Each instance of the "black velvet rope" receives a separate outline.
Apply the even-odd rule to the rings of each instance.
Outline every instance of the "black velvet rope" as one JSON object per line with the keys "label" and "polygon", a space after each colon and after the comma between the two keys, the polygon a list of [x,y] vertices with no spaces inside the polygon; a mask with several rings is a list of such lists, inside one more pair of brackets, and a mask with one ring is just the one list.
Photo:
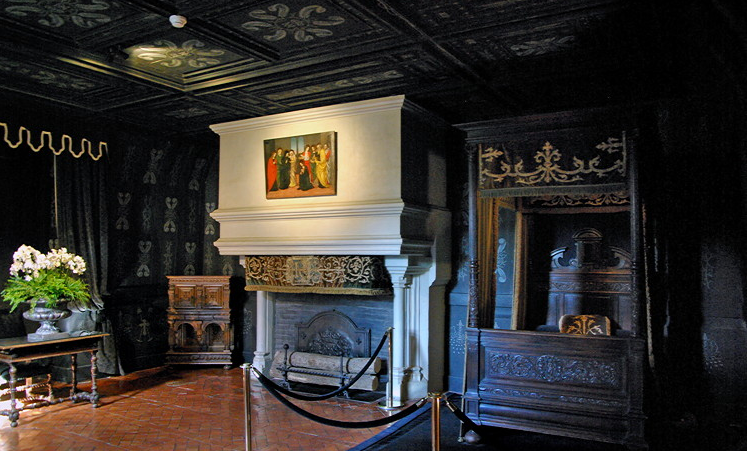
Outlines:
{"label": "black velvet rope", "polygon": [[389,417],[385,417],[380,419],[360,422],[347,422],[325,418],[306,411],[290,402],[270,386],[266,385],[266,382],[272,382],[254,368],[255,373],[260,381],[270,394],[287,407],[304,417],[322,424],[335,427],[356,429],[365,428],[371,428],[385,425],[402,419],[419,409],[425,404],[425,398],[423,398],[416,403]]}
{"label": "black velvet rope", "polygon": [[467,426],[467,428],[472,430],[476,432],[480,431],[481,427],[475,423],[463,412],[453,403],[447,398],[443,398],[448,407],[463,424]]}
{"label": "black velvet rope", "polygon": [[383,347],[388,337],[388,333],[385,333],[376,349],[367,363],[346,385],[326,394],[318,395],[305,395],[293,392],[276,384],[271,380],[265,377],[267,384],[263,383],[267,388],[267,385],[271,386],[274,390],[292,398],[305,401],[317,401],[331,398],[347,390],[361,378],[372,364]]}

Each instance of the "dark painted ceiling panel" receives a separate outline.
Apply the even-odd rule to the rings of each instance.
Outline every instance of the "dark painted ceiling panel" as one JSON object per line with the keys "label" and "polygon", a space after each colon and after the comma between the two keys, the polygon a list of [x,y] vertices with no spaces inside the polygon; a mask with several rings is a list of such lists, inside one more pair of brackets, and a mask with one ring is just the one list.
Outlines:
{"label": "dark painted ceiling panel", "polygon": [[[0,0],[0,92],[19,94],[150,127],[174,131],[205,131],[213,123],[401,93],[455,123],[519,114],[548,111],[569,105],[581,107],[628,100],[647,76],[648,64],[666,49],[649,44],[657,22],[638,19],[651,8],[638,1],[611,0],[175,0]],[[173,28],[168,17],[177,13],[187,17],[184,28]]]}

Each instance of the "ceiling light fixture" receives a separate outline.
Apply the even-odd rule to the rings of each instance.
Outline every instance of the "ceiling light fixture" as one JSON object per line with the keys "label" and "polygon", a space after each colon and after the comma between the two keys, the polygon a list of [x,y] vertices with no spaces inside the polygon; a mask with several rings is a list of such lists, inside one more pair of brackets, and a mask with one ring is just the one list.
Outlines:
{"label": "ceiling light fixture", "polygon": [[187,21],[186,17],[179,15],[172,15],[168,18],[172,26],[176,28],[180,28],[184,27],[187,22]]}

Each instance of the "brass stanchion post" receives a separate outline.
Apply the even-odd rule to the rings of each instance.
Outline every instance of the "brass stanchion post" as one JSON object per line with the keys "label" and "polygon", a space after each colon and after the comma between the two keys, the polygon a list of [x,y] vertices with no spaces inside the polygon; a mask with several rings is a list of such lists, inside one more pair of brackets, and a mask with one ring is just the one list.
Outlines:
{"label": "brass stanchion post", "polygon": [[250,398],[251,394],[250,377],[249,371],[250,372],[252,365],[248,363],[245,363],[240,366],[243,370],[243,379],[244,401],[245,432],[245,451],[251,451],[251,402]]}
{"label": "brass stanchion post", "polygon": [[393,394],[393,345],[392,340],[394,327],[389,327],[386,332],[388,337],[388,360],[387,364],[388,368],[388,380],[386,391],[386,398],[385,403],[379,404],[379,407],[385,410],[395,409],[401,407],[403,404],[394,405]]}
{"label": "brass stanchion post", "polygon": [[442,393],[429,393],[429,398],[432,403],[432,420],[431,429],[432,451],[440,451],[440,402],[442,397]]}

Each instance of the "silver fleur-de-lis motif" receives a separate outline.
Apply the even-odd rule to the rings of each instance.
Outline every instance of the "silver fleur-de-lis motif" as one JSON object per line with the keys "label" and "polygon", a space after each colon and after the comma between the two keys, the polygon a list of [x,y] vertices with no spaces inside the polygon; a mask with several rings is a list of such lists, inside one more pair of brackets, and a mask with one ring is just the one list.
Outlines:
{"label": "silver fleur-de-lis motif", "polygon": [[310,5],[302,8],[296,13],[292,13],[288,5],[277,3],[268,7],[266,11],[262,9],[251,11],[248,15],[256,20],[246,22],[242,24],[243,28],[250,31],[261,31],[270,33],[262,36],[266,41],[279,41],[290,35],[298,42],[307,42],[316,38],[333,36],[333,32],[324,27],[336,26],[345,22],[345,18],[338,16],[328,16],[324,18],[311,17],[314,13],[321,14],[327,11],[325,7],[318,5]]}
{"label": "silver fleur-de-lis motif", "polygon": [[495,272],[497,276],[497,283],[504,283],[507,281],[507,277],[506,270],[509,263],[509,258],[507,250],[508,241],[504,238],[499,238],[499,246],[497,256],[496,268]]}
{"label": "silver fleur-de-lis motif", "polygon": [[226,275],[231,276],[234,274],[233,266],[232,262],[228,256],[223,256],[222,275]]}
{"label": "silver fleur-de-lis motif", "polygon": [[138,59],[149,62],[151,64],[172,68],[184,65],[194,68],[202,68],[213,65],[219,64],[222,60],[215,58],[225,54],[225,50],[217,49],[205,49],[205,44],[197,39],[192,39],[184,42],[180,45],[167,40],[159,40],[155,41],[151,44],[140,45],[133,51],[133,55]]}
{"label": "silver fleur-de-lis motif", "polygon": [[18,17],[37,16],[39,24],[48,27],[57,28],[69,23],[82,28],[91,28],[97,25],[108,23],[113,19],[109,16],[100,12],[110,9],[111,5],[107,2],[102,0],[91,0],[90,5],[78,0],[6,0],[15,6],[6,6],[5,11],[10,14]]}
{"label": "silver fleur-de-lis motif", "polygon": [[153,216],[152,211],[153,202],[151,196],[147,195],[143,201],[143,209],[141,214],[142,222],[142,226],[143,232],[149,232],[152,224],[152,220]]}
{"label": "silver fleur-de-lis motif", "polygon": [[173,248],[173,242],[167,241],[164,246],[163,255],[163,264],[164,270],[166,274],[172,274],[173,268],[173,259],[174,255]]}
{"label": "silver fleur-de-lis motif", "polygon": [[197,225],[199,204],[197,200],[193,199],[189,199],[189,204],[187,218],[187,222],[188,232],[190,235],[197,232]]}
{"label": "silver fleur-de-lis motif", "polygon": [[186,242],[185,245],[185,249],[187,253],[186,258],[186,264],[184,270],[184,275],[194,275],[196,271],[195,266],[195,253],[197,249],[197,246],[195,242]]}
{"label": "silver fleur-de-lis motif", "polygon": [[206,165],[206,160],[201,158],[196,160],[195,165],[193,169],[188,187],[190,190],[199,191],[200,187],[200,183],[199,182],[202,170]]}
{"label": "silver fleur-de-lis motif", "polygon": [[79,91],[84,91],[95,87],[95,84],[77,77],[70,76],[66,74],[58,73],[54,73],[44,70],[40,70],[29,77],[42,84],[49,85],[63,89],[71,89]]}
{"label": "silver fleur-de-lis motif", "polygon": [[450,336],[449,340],[450,344],[451,352],[456,355],[463,355],[465,351],[466,337],[466,331],[464,323],[460,319],[457,324],[451,326],[450,331]]}
{"label": "silver fleur-de-lis motif", "polygon": [[161,150],[151,149],[150,159],[148,164],[148,168],[145,173],[143,179],[143,184],[156,184],[156,174],[160,166],[160,160],[164,157],[164,152]]}
{"label": "silver fleur-de-lis motif", "polygon": [[140,251],[139,259],[139,264],[136,273],[137,277],[150,277],[150,270],[149,266],[150,260],[150,253],[152,246],[152,241],[141,241],[137,244]]}
{"label": "silver fleur-de-lis motif", "polygon": [[215,235],[216,231],[214,223],[216,222],[210,215],[216,208],[216,202],[206,202],[205,207],[207,214],[205,217],[205,226],[204,235]]}
{"label": "silver fleur-de-lis motif", "polygon": [[164,232],[176,232],[177,227],[176,224],[176,208],[178,204],[178,199],[176,198],[166,197],[165,202],[167,209],[164,214],[165,220],[163,228]]}
{"label": "silver fleur-de-lis motif", "polygon": [[115,228],[118,230],[129,230],[129,222],[127,218],[130,209],[130,205],[131,195],[129,192],[118,192],[118,200],[119,204],[118,211],[118,218],[115,224]]}

